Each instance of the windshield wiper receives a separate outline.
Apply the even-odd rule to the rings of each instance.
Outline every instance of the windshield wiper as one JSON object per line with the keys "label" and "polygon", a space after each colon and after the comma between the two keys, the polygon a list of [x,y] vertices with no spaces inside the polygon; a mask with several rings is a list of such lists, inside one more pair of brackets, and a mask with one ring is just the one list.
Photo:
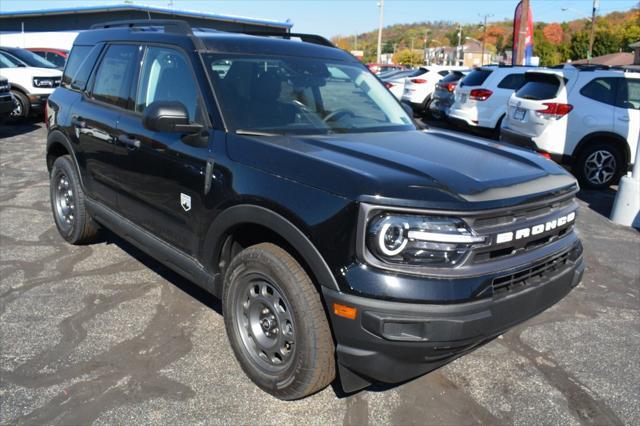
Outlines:
{"label": "windshield wiper", "polygon": [[234,132],[239,135],[260,136],[280,136],[283,134],[275,133],[265,132],[249,130],[239,129],[238,129]]}

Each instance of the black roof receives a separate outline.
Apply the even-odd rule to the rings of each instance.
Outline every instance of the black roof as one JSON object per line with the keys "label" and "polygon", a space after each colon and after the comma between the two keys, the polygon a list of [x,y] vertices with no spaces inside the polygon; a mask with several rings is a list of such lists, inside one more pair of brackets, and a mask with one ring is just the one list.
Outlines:
{"label": "black roof", "polygon": [[93,26],[91,30],[80,33],[74,41],[74,45],[94,45],[101,42],[127,41],[168,43],[177,45],[187,50],[194,50],[240,54],[242,53],[315,57],[346,61],[358,61],[353,56],[335,46],[321,36],[307,34],[266,32],[254,33],[243,33],[219,31],[207,29],[191,28],[186,22],[178,20],[146,20],[142,21],[123,21],[100,24]]}

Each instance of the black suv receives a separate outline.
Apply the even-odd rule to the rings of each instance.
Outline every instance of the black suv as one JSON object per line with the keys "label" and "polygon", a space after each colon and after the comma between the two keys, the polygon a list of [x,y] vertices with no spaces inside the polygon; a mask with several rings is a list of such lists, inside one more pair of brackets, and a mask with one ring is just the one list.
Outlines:
{"label": "black suv", "polygon": [[68,243],[81,244],[94,240],[101,225],[112,230],[221,299],[229,341],[243,370],[259,387],[281,399],[298,399],[324,388],[338,373],[345,392],[355,391],[375,382],[397,383],[416,377],[468,352],[559,301],[580,282],[584,268],[581,245],[575,230],[577,182],[560,167],[535,153],[462,136],[416,128],[405,110],[365,66],[321,37],[298,34],[244,34],[208,31],[195,33],[182,21],[138,21],[106,24],[78,35],[65,68],[62,85],[48,100],[47,166],[50,172],[51,203],[57,228]]}

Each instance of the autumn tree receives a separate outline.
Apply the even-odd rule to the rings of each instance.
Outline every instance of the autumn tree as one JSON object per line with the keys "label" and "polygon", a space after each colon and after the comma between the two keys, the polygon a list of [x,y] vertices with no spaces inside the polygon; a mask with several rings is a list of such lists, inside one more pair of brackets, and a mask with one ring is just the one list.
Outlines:
{"label": "autumn tree", "polygon": [[554,45],[560,45],[563,41],[563,29],[561,25],[556,23],[552,23],[547,25],[543,28],[543,34],[545,39],[549,42]]}

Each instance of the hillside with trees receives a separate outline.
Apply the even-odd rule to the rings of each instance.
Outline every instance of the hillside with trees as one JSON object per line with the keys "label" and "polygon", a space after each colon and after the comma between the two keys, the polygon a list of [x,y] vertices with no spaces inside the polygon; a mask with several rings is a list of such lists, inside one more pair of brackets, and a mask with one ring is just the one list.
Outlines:
{"label": "hillside with trees", "polygon": [[[559,23],[534,22],[534,56],[540,56],[540,65],[554,65],[568,61],[587,58],[591,21],[583,18]],[[404,51],[411,53],[411,49],[421,49],[439,46],[456,46],[458,42],[458,23],[443,21],[431,22],[427,21],[413,24],[397,24],[383,28],[383,38],[382,53],[394,53]],[[640,40],[640,6],[625,12],[613,12],[603,16],[598,16],[596,22],[593,57],[622,51],[630,51],[629,44]],[[375,62],[377,43],[377,29],[363,34],[332,37],[334,44],[346,50],[364,50],[364,62]],[[499,53],[512,48],[512,21],[490,22],[486,28],[486,47],[490,52]],[[466,36],[481,41],[485,36],[484,27],[480,24],[466,24],[461,26],[463,44]]]}

